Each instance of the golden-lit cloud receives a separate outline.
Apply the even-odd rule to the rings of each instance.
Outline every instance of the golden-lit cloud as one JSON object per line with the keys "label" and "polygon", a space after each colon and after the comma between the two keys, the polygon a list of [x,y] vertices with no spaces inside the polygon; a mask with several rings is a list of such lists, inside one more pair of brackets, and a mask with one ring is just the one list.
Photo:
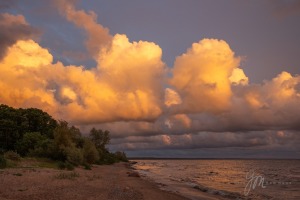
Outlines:
{"label": "golden-lit cloud", "polygon": [[85,44],[88,50],[92,55],[93,57],[97,57],[99,53],[101,48],[110,44],[112,37],[109,33],[109,29],[102,26],[101,24],[97,23],[97,15],[94,11],[89,11],[88,13],[83,10],[77,10],[75,7],[74,0],[57,0],[55,1],[61,13],[66,16],[67,20],[75,24],[76,26],[85,30],[87,37],[87,41],[86,39]]}
{"label": "golden-lit cloud", "polygon": [[186,53],[176,58],[174,65],[173,76],[170,81],[171,85],[174,86],[182,99],[182,106],[183,112],[221,112],[227,110],[230,105],[230,99],[232,94],[230,81],[229,79],[234,69],[238,67],[240,62],[240,58],[236,57],[233,52],[225,41],[212,39],[204,39],[196,43],[194,43],[190,49],[188,49]]}
{"label": "golden-lit cloud", "polygon": [[168,108],[169,107],[173,105],[177,105],[182,103],[182,101],[179,95],[176,91],[169,88],[166,88],[165,91],[165,104]]}
{"label": "golden-lit cloud", "polygon": [[229,78],[230,82],[235,85],[247,85],[249,80],[247,76],[245,75],[244,71],[240,68],[235,68],[232,72],[231,76]]}
{"label": "golden-lit cloud", "polygon": [[80,66],[63,66],[62,63],[52,63],[53,58],[47,49],[41,47],[35,42],[31,40],[25,41],[20,40],[9,49],[7,54],[0,63],[1,77],[1,103],[19,107],[38,107],[43,109],[58,118],[63,118],[78,123],[87,123],[122,120],[152,120],[158,117],[161,113],[161,104],[163,104],[163,98],[162,79],[164,75],[164,64],[161,60],[161,50],[157,45],[147,42],[136,42],[130,43],[125,35],[116,35],[112,43],[112,47],[106,50],[99,58],[99,68],[95,69],[87,70]]}

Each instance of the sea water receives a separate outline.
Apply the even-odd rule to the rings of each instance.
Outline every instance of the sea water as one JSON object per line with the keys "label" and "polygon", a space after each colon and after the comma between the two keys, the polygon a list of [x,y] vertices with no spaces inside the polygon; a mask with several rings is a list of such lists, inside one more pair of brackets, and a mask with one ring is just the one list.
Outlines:
{"label": "sea water", "polygon": [[203,192],[208,193],[217,198],[234,199],[276,199],[281,200],[283,199],[300,200],[300,160],[134,160],[138,162],[134,166],[144,178],[149,179],[159,184],[162,189],[176,192],[191,199],[199,199],[199,192]]}

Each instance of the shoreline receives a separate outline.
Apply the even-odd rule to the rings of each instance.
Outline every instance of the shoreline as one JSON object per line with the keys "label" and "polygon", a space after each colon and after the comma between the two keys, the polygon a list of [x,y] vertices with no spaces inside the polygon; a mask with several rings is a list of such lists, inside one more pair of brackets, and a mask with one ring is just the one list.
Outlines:
{"label": "shoreline", "polygon": [[31,167],[21,168],[8,168],[0,170],[0,199],[3,200],[55,200],[63,200],[67,199],[78,200],[87,199],[94,200],[92,199],[133,200],[187,200],[189,199],[175,193],[162,190],[159,187],[156,183],[146,180],[137,176],[130,176],[130,173],[137,173],[131,168],[129,163],[118,163],[113,165],[93,165],[92,170],[86,170],[78,167],[71,171],[60,170],[56,169]]}
{"label": "shoreline", "polygon": [[[153,179],[142,173],[136,172],[134,173],[139,173],[140,177],[145,181],[154,184],[156,187],[158,189],[165,192],[170,193],[181,196],[185,199],[192,200],[222,200],[229,199],[222,196],[209,193],[198,188],[194,186],[193,187],[186,185],[179,184],[174,187],[174,184],[170,185],[167,183],[160,182],[155,179]],[[140,171],[133,166],[138,162],[134,160],[129,160],[129,168],[135,171]]]}

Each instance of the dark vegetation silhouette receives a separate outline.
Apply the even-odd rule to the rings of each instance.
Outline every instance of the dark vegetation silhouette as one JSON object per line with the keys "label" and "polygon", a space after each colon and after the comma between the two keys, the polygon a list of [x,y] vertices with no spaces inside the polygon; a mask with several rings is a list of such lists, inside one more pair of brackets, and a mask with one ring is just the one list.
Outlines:
{"label": "dark vegetation silhouette", "polygon": [[2,104],[0,107],[0,168],[6,167],[6,159],[16,160],[20,159],[20,155],[23,157],[35,157],[48,158],[57,161],[59,168],[65,169],[63,168],[71,169],[75,166],[81,165],[88,169],[91,164],[112,164],[121,161],[128,161],[124,152],[120,152],[110,153],[106,146],[111,142],[109,132],[110,131],[92,128],[88,136],[83,136],[78,128],[71,126],[65,121],[57,121],[54,119],[47,113],[39,109],[34,108],[22,109],[23,108],[16,109]]}

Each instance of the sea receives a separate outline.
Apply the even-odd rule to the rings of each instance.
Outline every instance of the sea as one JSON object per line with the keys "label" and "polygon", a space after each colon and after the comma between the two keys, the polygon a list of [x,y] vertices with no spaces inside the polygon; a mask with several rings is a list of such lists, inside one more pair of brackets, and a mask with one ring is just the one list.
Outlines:
{"label": "sea", "polygon": [[223,160],[207,159],[202,159],[198,160],[194,159],[158,159],[156,160],[151,159],[147,160],[133,160],[137,162],[133,166],[140,174],[143,178],[157,183],[161,189],[174,192],[193,200],[203,199],[203,193],[207,193],[210,196],[216,199],[256,199],[260,200],[264,199],[281,200],[300,200],[300,160],[240,160],[236,159],[232,160],[228,159]]}

